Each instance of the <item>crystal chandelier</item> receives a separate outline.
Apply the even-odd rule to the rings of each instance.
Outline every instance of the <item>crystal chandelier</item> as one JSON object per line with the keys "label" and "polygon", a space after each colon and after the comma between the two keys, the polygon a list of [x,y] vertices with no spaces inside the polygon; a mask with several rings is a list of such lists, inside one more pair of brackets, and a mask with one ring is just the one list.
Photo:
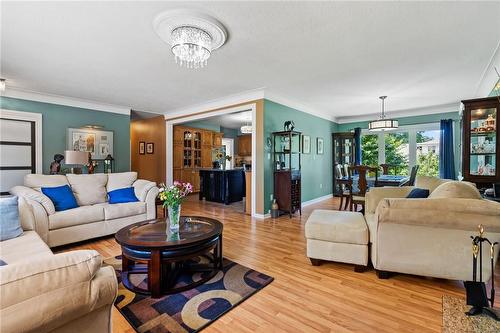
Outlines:
{"label": "crystal chandelier", "polygon": [[214,18],[206,14],[191,10],[183,9],[166,11],[157,15],[153,21],[153,28],[161,39],[170,45],[171,51],[175,58],[175,62],[184,67],[196,69],[205,67],[212,53],[223,45],[227,39],[227,32],[224,26]]}
{"label": "crystal chandelier", "polygon": [[188,68],[202,68],[207,65],[208,58],[210,57],[212,48],[212,38],[206,31],[192,26],[183,26],[174,29],[171,34],[172,45],[171,50],[175,57],[175,61],[181,65],[179,66],[186,66]]}
{"label": "crystal chandelier", "polygon": [[398,128],[398,121],[393,119],[390,119],[386,118],[385,111],[385,103],[384,103],[387,96],[380,96],[379,98],[381,99],[382,103],[382,110],[381,115],[380,115],[378,120],[370,121],[368,125],[368,129],[371,131],[380,131],[396,129]]}
{"label": "crystal chandelier", "polygon": [[241,126],[240,130],[242,134],[251,134],[252,132],[252,126],[250,125],[243,125],[245,126]]}

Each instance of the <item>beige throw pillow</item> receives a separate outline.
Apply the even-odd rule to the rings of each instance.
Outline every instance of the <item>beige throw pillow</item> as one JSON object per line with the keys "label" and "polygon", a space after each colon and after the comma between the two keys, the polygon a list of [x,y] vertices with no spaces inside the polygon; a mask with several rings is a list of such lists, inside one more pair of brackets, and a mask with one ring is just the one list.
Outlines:
{"label": "beige throw pillow", "polygon": [[472,183],[455,181],[450,181],[440,185],[430,194],[429,199],[442,198],[456,198],[481,199],[482,197],[477,189]]}
{"label": "beige throw pillow", "polygon": [[106,201],[107,197],[106,184],[109,177],[105,174],[83,174],[79,175],[73,174],[68,174],[67,177],[79,206],[84,206],[107,202]]}
{"label": "beige throw pillow", "polygon": [[107,192],[109,192],[117,189],[126,188],[132,187],[132,185],[137,179],[137,172],[124,172],[120,173],[114,173],[108,174],[108,180],[106,188],[107,188]]}

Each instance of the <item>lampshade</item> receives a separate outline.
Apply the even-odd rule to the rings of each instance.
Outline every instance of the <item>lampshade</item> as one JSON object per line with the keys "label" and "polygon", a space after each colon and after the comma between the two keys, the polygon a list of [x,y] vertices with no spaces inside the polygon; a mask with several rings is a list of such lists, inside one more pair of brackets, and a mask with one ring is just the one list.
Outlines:
{"label": "lampshade", "polygon": [[386,130],[397,129],[398,127],[398,122],[397,120],[389,119],[379,119],[381,120],[371,121],[369,124],[369,130],[372,131],[381,131]]}
{"label": "lampshade", "polygon": [[65,158],[64,160],[65,164],[84,165],[88,163],[89,158],[89,154],[88,152],[76,151],[66,150],[65,153]]}

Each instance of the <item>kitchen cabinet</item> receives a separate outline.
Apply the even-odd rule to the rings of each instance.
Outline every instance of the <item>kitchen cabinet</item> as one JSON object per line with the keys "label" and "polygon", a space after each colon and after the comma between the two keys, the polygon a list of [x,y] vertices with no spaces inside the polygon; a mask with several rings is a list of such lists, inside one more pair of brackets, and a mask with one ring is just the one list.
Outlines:
{"label": "kitchen cabinet", "polygon": [[252,136],[250,135],[241,135],[243,136],[238,136],[238,155],[241,156],[251,156],[252,154]]}

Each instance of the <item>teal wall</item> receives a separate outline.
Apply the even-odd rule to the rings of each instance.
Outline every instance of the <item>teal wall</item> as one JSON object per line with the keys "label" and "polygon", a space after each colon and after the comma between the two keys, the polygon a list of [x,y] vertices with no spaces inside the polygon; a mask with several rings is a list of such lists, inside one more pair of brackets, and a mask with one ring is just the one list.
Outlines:
{"label": "teal wall", "polygon": [[[104,126],[104,130],[114,131],[114,146],[115,170],[118,172],[130,171],[130,116],[126,115],[79,108],[5,97],[0,97],[0,108],[4,109],[37,113],[42,113],[43,159],[43,173],[49,173],[49,165],[53,160],[53,156],[58,153],[63,154],[66,149],[66,132],[67,128],[76,128],[91,124]],[[102,172],[102,161],[96,172]]]}
{"label": "teal wall", "polygon": [[[264,138],[270,138],[272,132],[283,130],[283,123],[288,120],[293,120],[295,124],[296,130],[311,137],[311,154],[301,154],[302,162],[301,176],[302,190],[302,202],[310,200],[333,193],[332,192],[332,140],[331,135],[337,126],[334,122],[323,119],[266,99],[264,102]],[[268,212],[271,206],[270,194],[273,194],[273,171],[271,150],[265,150],[264,163],[264,212]],[[320,155],[316,154],[316,138],[321,136],[324,140],[324,154]]]}
{"label": "teal wall", "polygon": [[220,126],[215,125],[210,123],[203,120],[199,120],[197,121],[193,121],[181,124],[183,126],[191,127],[195,128],[211,130],[213,131],[220,132]]}
{"label": "teal wall", "polygon": [[[454,119],[454,126],[455,156],[455,166],[457,174],[461,169],[461,152],[459,143],[461,139],[460,116],[458,110],[456,112],[451,112],[436,114],[422,115],[418,116],[402,117],[396,117],[399,123],[399,126],[414,125],[430,123],[439,123],[441,119]],[[362,122],[345,123],[337,125],[337,132],[346,132],[351,130],[357,127],[364,129],[368,129],[368,121],[360,121]]]}

